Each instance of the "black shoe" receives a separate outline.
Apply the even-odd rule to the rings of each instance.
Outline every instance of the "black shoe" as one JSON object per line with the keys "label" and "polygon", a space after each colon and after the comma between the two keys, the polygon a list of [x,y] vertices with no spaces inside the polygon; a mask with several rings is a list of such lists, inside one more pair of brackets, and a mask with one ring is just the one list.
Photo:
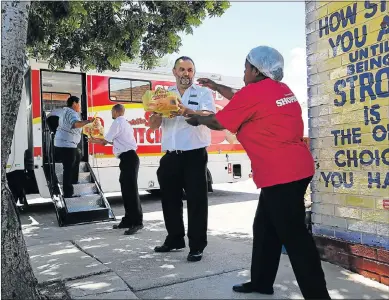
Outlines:
{"label": "black shoe", "polygon": [[138,231],[142,229],[145,226],[143,225],[135,225],[133,226],[132,226],[127,230],[123,233],[126,235],[130,235],[134,234]]}
{"label": "black shoe", "polygon": [[126,224],[122,222],[118,223],[120,224],[115,224],[113,225],[113,229],[118,229],[131,228],[132,226],[133,225]]}
{"label": "black shoe", "polygon": [[185,248],[185,243],[183,240],[182,242],[171,245],[164,243],[164,244],[160,246],[156,246],[154,249],[155,252],[159,252],[163,253],[172,251],[173,250],[177,250]]}
{"label": "black shoe", "polygon": [[187,260],[191,262],[196,262],[201,260],[203,255],[203,252],[201,251],[190,251],[190,253],[188,255]]}
{"label": "black shoe", "polygon": [[269,289],[261,289],[253,288],[252,283],[250,282],[246,282],[246,283],[235,285],[233,287],[233,291],[241,293],[251,293],[256,292],[261,294],[272,295],[274,294],[274,290],[273,288]]}

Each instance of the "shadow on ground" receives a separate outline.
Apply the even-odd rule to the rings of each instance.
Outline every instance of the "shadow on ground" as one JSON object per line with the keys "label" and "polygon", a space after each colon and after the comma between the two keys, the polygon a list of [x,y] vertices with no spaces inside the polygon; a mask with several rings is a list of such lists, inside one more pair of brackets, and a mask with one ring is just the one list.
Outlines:
{"label": "shadow on ground", "polygon": [[[32,264],[38,280],[64,280],[69,291],[76,299],[83,298],[96,299],[96,295],[104,296],[113,291],[116,299],[121,299],[121,292],[129,293],[130,288],[139,298],[146,299],[280,299],[303,299],[297,284],[288,256],[282,255],[279,270],[274,288],[276,293],[271,297],[254,294],[236,294],[231,289],[232,285],[249,280],[249,270],[251,255],[251,244],[227,239],[223,237],[210,235],[203,260],[197,263],[191,263],[186,260],[188,249],[166,253],[154,253],[153,248],[163,242],[165,233],[162,220],[147,220],[144,230],[132,236],[124,236],[120,230],[112,230],[103,234],[99,232],[84,233],[83,237],[67,242],[33,246],[29,247]],[[323,262],[330,293],[333,299],[388,299],[389,288],[379,284],[336,266]]]}

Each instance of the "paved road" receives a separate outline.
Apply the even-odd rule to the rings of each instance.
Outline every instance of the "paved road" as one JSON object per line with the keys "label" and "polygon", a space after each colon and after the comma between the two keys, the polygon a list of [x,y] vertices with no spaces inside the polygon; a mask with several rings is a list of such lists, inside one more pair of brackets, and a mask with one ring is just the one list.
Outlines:
{"label": "paved road", "polygon": [[[40,282],[63,280],[72,299],[118,299],[141,298],[145,299],[178,298],[239,299],[268,298],[257,294],[242,295],[231,292],[231,284],[248,280],[251,255],[252,223],[257,204],[258,192],[251,181],[230,185],[215,185],[215,192],[209,194],[209,245],[206,249],[203,260],[198,263],[187,263],[186,258],[188,250],[162,254],[152,252],[154,246],[161,244],[165,236],[165,231],[160,201],[157,197],[146,194],[141,196],[144,213],[144,230],[133,236],[124,236],[122,230],[112,230],[112,222],[106,222],[58,228],[53,206],[48,204],[34,206],[23,212],[21,216],[25,237],[35,274]],[[331,264],[323,263],[331,295],[335,299],[389,299],[389,288]],[[288,257],[283,255],[281,261],[273,298],[278,299],[302,299]],[[116,216],[120,219],[124,212],[120,197],[108,198]],[[186,224],[186,210],[184,212]]]}

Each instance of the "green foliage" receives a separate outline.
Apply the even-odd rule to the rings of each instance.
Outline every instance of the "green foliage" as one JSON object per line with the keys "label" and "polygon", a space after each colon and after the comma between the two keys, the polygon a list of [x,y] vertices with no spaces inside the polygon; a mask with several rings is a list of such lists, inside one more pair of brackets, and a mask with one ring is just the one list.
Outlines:
{"label": "green foliage", "polygon": [[140,1],[136,2],[128,1],[33,1],[30,10],[28,36],[28,56],[48,61],[51,69],[63,69],[67,63],[72,67],[79,66],[83,72],[90,69],[95,69],[100,72],[106,70],[118,71],[122,62],[132,61],[139,57],[141,66],[148,69],[154,67],[167,54],[171,54],[178,51],[181,45],[180,33],[192,34],[193,27],[200,26],[206,17],[221,16],[230,5],[227,1]]}

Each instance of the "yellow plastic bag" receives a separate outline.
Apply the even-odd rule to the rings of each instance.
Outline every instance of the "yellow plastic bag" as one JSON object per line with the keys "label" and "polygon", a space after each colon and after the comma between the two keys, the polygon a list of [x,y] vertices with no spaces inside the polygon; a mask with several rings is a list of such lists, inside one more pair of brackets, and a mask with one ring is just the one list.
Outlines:
{"label": "yellow plastic bag", "polygon": [[148,91],[142,96],[142,100],[143,106],[145,111],[150,111],[162,114],[163,117],[170,117],[171,112],[175,112],[179,110],[179,106],[177,105],[181,103],[180,97],[174,92],[168,91],[162,88],[158,88],[154,91]]}
{"label": "yellow plastic bag", "polygon": [[87,135],[90,138],[103,139],[104,137],[104,128],[99,117],[96,118],[96,116],[94,122],[91,123],[84,126],[83,127],[83,134]]}

